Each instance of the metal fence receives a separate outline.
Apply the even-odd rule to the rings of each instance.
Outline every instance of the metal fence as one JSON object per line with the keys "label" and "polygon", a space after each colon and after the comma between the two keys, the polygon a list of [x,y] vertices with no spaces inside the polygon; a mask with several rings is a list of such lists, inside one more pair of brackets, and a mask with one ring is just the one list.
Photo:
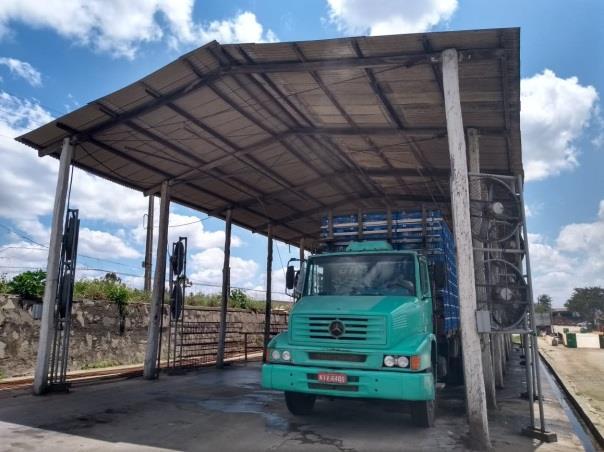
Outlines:
{"label": "metal fence", "polygon": [[[205,321],[182,321],[167,328],[168,350],[164,351],[168,358],[166,364],[167,369],[187,369],[205,366],[215,363],[217,355],[220,323]],[[241,322],[228,322],[227,327],[225,345],[225,361],[239,361],[258,360],[262,358],[263,348],[264,322],[255,325],[245,324]],[[287,329],[287,324],[271,325],[271,337]]]}

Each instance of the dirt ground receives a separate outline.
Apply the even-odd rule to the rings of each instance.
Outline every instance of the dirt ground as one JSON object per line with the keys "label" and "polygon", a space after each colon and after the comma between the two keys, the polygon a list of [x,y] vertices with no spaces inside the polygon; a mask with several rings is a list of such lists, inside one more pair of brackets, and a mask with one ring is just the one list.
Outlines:
{"label": "dirt ground", "polygon": [[602,435],[604,435],[604,349],[581,349],[567,348],[563,345],[551,346],[542,339],[539,342],[539,347],[542,353],[564,383],[567,388],[576,398]]}

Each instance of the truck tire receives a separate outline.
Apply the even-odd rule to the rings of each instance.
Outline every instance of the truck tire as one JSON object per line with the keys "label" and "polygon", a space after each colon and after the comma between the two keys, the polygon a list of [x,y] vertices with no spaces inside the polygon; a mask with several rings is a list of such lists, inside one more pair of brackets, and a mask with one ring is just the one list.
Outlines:
{"label": "truck tire", "polygon": [[285,391],[285,399],[287,407],[290,412],[295,415],[308,415],[312,413],[315,404],[316,396],[311,394],[307,394],[294,392]]}
{"label": "truck tire", "polygon": [[415,426],[423,428],[430,428],[434,427],[436,407],[436,400],[421,401],[412,402],[411,410],[411,414],[412,422]]}
{"label": "truck tire", "polygon": [[434,393],[434,400],[416,401],[412,402],[411,409],[411,416],[413,424],[418,427],[425,428],[430,428],[434,427],[437,401],[437,394],[436,387],[438,370],[437,369],[438,362],[436,357],[435,348],[432,348],[432,366],[431,370],[433,375]]}

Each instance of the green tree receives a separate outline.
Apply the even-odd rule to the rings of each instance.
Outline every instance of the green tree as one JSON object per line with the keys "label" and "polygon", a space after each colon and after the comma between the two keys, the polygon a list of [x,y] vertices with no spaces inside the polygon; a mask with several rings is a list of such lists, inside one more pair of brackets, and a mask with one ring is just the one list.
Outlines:
{"label": "green tree", "polygon": [[565,307],[570,311],[579,313],[582,318],[593,323],[594,327],[597,327],[598,318],[604,313],[604,288],[598,287],[587,287],[583,288],[575,288],[573,293],[570,298],[565,304]]}
{"label": "green tree", "polygon": [[248,309],[251,303],[251,299],[245,292],[240,289],[231,289],[230,296],[231,306],[242,309]]}
{"label": "green tree", "polygon": [[550,296],[546,294],[541,294],[543,295],[539,295],[537,299],[537,303],[535,307],[535,312],[540,313],[547,313],[551,311],[551,308],[552,300]]}
{"label": "green tree", "polygon": [[38,299],[43,296],[46,276],[46,272],[42,270],[38,270],[36,271],[26,271],[14,277],[8,284],[9,291],[12,293],[17,294],[26,299]]}

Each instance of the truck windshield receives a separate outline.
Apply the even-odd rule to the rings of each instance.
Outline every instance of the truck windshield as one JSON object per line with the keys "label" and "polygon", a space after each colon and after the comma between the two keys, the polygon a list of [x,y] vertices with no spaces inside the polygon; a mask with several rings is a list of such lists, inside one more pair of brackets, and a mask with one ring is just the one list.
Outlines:
{"label": "truck windshield", "polygon": [[303,294],[309,296],[316,295],[376,295],[416,295],[415,278],[415,258],[411,255],[373,255],[353,255],[319,256],[310,260]]}

